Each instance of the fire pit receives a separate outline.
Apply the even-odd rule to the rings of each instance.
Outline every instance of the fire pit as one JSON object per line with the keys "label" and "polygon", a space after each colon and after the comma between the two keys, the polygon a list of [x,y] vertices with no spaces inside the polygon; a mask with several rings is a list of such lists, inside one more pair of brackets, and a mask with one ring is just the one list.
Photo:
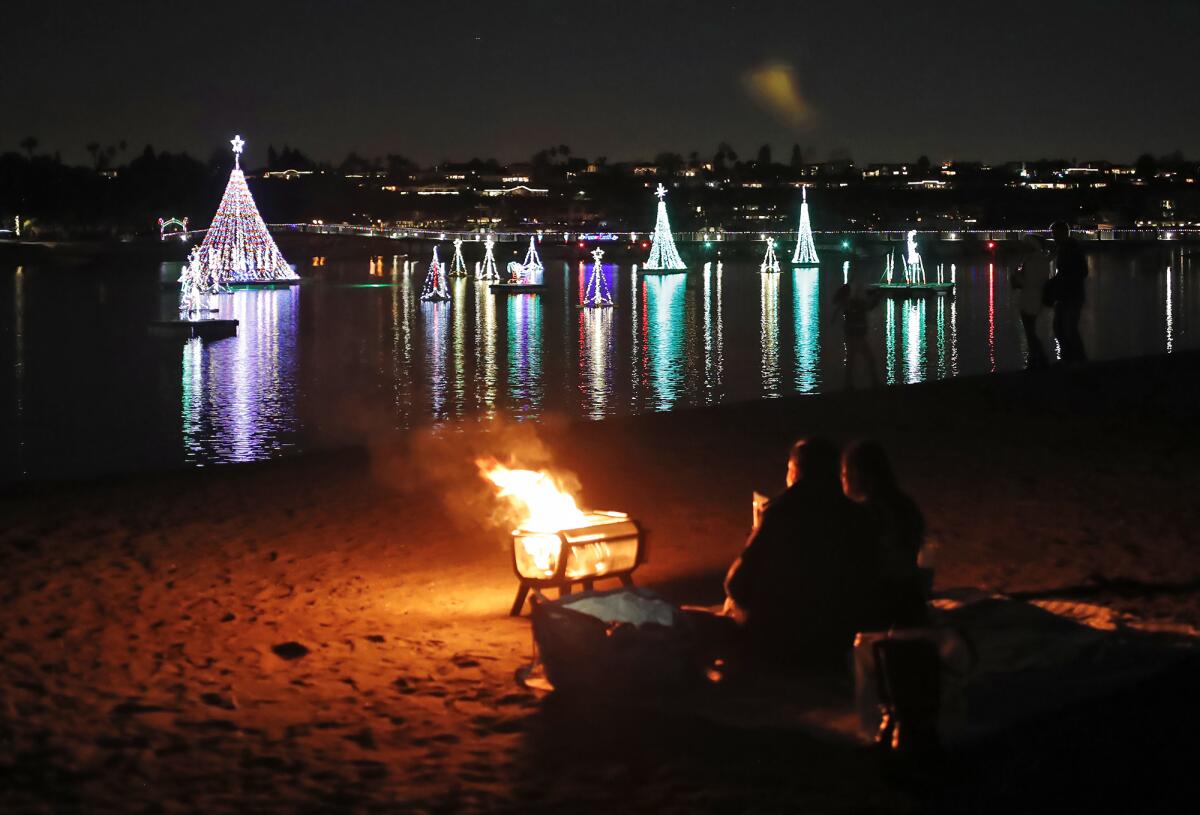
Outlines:
{"label": "fire pit", "polygon": [[510,469],[493,461],[478,461],[482,474],[500,488],[499,495],[516,515],[518,526],[513,532],[513,568],[520,582],[510,614],[517,617],[522,611],[530,589],[557,588],[560,596],[571,593],[574,585],[581,584],[584,590],[592,590],[597,579],[613,578],[628,586],[633,584],[632,573],[644,558],[643,535],[639,524],[624,513],[580,510],[571,495],[547,472]]}

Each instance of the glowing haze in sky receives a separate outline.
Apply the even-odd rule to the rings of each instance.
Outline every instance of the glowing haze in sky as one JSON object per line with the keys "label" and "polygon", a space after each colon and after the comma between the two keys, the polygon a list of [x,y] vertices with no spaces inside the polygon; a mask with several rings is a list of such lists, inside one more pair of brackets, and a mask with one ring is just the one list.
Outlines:
{"label": "glowing haze in sky", "polygon": [[263,161],[267,145],[292,144],[319,159],[338,160],[352,149],[369,158],[398,152],[422,162],[479,155],[517,161],[548,145],[568,144],[576,154],[622,159],[649,157],[662,150],[711,155],[722,140],[747,157],[768,141],[785,161],[794,142],[817,158],[842,149],[860,161],[906,158],[1104,158],[1131,161],[1138,153],[1193,149],[1200,116],[1194,101],[1193,33],[1200,29],[1200,4],[1189,0],[1021,0],[980,3],[940,0],[887,3],[870,0],[761,0],[734,2],[691,0],[524,0],[519,3],[270,0],[220,5],[60,0],[54,3],[6,3],[0,35],[0,150],[15,150],[26,135],[70,161],[85,161],[89,141],[189,151],[205,159],[235,131],[247,136],[247,166]]}

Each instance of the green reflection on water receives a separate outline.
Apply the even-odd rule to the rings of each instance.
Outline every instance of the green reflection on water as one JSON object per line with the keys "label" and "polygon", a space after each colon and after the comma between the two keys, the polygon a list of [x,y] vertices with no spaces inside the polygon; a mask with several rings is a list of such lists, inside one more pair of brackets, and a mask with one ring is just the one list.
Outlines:
{"label": "green reflection on water", "polygon": [[921,297],[916,299],[904,301],[903,306],[904,316],[903,335],[905,366],[905,382],[910,384],[926,380],[927,370],[925,323],[926,315],[926,298]]}
{"label": "green reflection on water", "polygon": [[897,368],[896,329],[896,301],[890,297],[885,300],[885,342],[886,384],[891,385],[896,383]]}
{"label": "green reflection on water", "polygon": [[686,274],[647,276],[643,278],[645,309],[643,323],[646,329],[646,348],[654,410],[667,410],[680,400],[684,377],[683,372],[684,336],[683,311],[685,295]]}

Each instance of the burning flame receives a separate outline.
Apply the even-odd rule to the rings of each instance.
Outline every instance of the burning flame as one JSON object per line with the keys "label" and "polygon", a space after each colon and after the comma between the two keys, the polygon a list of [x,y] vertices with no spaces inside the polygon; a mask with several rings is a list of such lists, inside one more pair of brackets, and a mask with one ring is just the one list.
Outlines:
{"label": "burning flame", "polygon": [[548,472],[511,469],[492,459],[481,459],[476,462],[482,475],[499,488],[498,496],[506,500],[521,517],[519,525],[524,531],[548,533],[583,525],[587,522],[587,516],[577,505],[575,500]]}
{"label": "burning flame", "polygon": [[[481,459],[476,462],[482,475],[499,488],[498,496],[506,501],[518,516],[520,529],[515,532],[516,545],[520,546],[528,563],[541,574],[548,577],[557,572],[561,542],[556,534],[561,530],[584,526],[588,521],[587,515],[578,507],[574,498],[547,472],[511,469],[492,459]],[[594,551],[591,560],[600,561],[592,566],[597,574],[608,570],[605,561],[609,548],[603,544],[594,544],[586,548]],[[567,571],[583,573],[586,566],[575,563]],[[578,554],[573,560],[578,561]]]}

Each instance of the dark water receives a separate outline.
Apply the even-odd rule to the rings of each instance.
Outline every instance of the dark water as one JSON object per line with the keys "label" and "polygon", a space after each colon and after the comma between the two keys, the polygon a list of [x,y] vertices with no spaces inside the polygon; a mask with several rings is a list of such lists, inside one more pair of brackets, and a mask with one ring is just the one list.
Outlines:
{"label": "dark water", "polygon": [[[160,278],[177,276],[177,264],[116,265],[84,271],[32,266],[0,268],[0,417],[0,481],[246,461],[359,441],[369,436],[431,422],[472,421],[503,413],[531,419],[552,412],[592,418],[830,390],[843,385],[841,331],[829,312],[831,296],[846,274],[876,279],[880,261],[863,261],[852,270],[839,263],[763,276],[752,262],[669,276],[641,276],[626,265],[605,267],[617,306],[600,312],[579,310],[587,266],[547,261],[546,294],[496,297],[470,280],[452,280],[450,303],[424,304],[418,298],[426,264],[407,267],[403,258],[366,258],[302,269],[304,285],[289,289],[239,291],[221,298],[221,314],[241,320],[239,337],[208,343],[171,341],[147,337],[146,322],[171,314],[176,295],[160,285]],[[957,297],[885,301],[872,315],[872,338],[882,379],[897,384],[1023,367],[1024,351],[1006,265],[982,257],[941,270],[957,282]],[[1195,258],[1178,249],[1093,255],[1082,335],[1093,358],[1117,358],[1200,346],[1200,291]]]}

